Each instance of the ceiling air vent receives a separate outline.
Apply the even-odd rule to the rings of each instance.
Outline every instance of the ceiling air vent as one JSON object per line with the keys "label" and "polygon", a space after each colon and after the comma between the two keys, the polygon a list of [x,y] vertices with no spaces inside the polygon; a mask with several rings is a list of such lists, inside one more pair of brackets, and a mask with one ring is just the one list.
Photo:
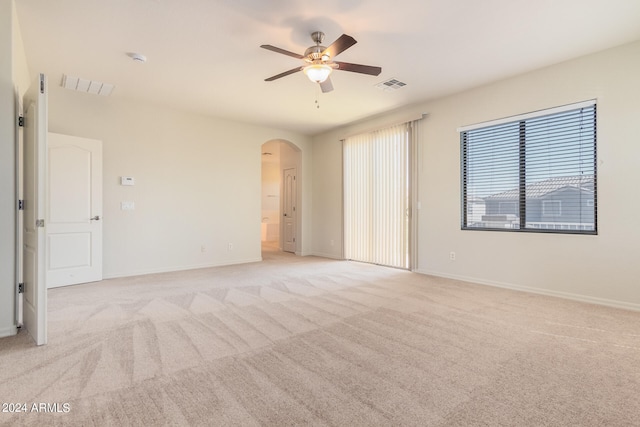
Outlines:
{"label": "ceiling air vent", "polygon": [[378,84],[374,86],[385,91],[391,91],[399,89],[407,85],[406,84],[406,83],[400,81],[394,78],[385,81]]}
{"label": "ceiling air vent", "polygon": [[114,88],[114,85],[85,79],[67,75],[63,75],[62,86],[64,88],[81,92],[105,96],[109,96]]}

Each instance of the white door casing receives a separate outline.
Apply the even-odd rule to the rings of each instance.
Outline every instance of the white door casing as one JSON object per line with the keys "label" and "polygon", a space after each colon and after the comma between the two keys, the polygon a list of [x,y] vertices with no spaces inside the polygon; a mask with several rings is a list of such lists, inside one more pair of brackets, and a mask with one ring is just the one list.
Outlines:
{"label": "white door casing", "polygon": [[296,253],[296,237],[297,215],[297,191],[296,168],[289,168],[283,170],[283,251]]}
{"label": "white door casing", "polygon": [[48,134],[48,165],[46,226],[47,263],[47,284],[48,288],[98,281],[102,279],[102,141],[52,133]]}
{"label": "white door casing", "polygon": [[25,116],[24,147],[24,209],[23,232],[23,269],[24,291],[23,295],[24,325],[26,329],[33,338],[37,345],[47,344],[47,302],[45,264],[45,226],[44,219],[46,198],[45,194],[47,145],[47,84],[45,75],[40,74],[25,95],[26,112]]}
{"label": "white door casing", "polygon": [[[17,122],[16,131],[16,192],[19,203],[16,218],[16,275],[17,283],[24,283],[23,276],[23,252],[24,248],[23,237],[23,228],[24,212],[23,208],[24,198],[24,133],[22,125]],[[23,325],[23,298],[21,293],[16,292],[16,307],[15,311],[16,315],[16,325]],[[23,100],[20,95],[20,91],[16,87],[16,110],[20,118],[24,120]]]}

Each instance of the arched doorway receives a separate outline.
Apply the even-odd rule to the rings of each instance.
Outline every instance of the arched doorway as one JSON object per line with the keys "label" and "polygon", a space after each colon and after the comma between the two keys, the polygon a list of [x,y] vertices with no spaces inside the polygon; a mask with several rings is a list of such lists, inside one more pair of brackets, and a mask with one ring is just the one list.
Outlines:
{"label": "arched doorway", "polygon": [[261,242],[263,251],[282,251],[296,253],[300,252],[300,242],[301,218],[299,204],[301,197],[301,187],[298,183],[300,174],[301,158],[301,150],[289,141],[283,140],[270,140],[262,145],[262,165]]}

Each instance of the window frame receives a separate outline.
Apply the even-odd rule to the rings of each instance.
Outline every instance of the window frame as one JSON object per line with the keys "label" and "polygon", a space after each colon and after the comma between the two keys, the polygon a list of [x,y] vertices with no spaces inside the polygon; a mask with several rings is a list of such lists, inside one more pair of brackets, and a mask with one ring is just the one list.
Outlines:
{"label": "window frame", "polygon": [[[461,230],[484,231],[505,231],[516,232],[566,234],[598,235],[597,208],[597,101],[594,99],[586,101],[504,118],[457,128],[460,136],[461,164]],[[593,198],[587,201],[586,205],[593,208],[593,229],[585,229],[584,223],[568,224],[559,223],[537,228],[527,228],[526,205],[533,199],[527,199],[526,194],[527,189],[526,182],[525,166],[527,159],[526,151],[527,141],[524,130],[528,120],[593,107],[593,163],[592,167],[593,173]],[[479,226],[470,226],[466,223],[469,219],[469,201],[474,200],[479,197],[467,194],[468,169],[469,161],[467,154],[467,148],[466,135],[471,131],[489,128],[500,125],[516,125],[520,126],[518,178],[518,189],[519,195],[516,203],[519,215],[518,220],[515,227],[511,226],[500,227],[495,225]],[[508,167],[508,163],[498,166]]]}

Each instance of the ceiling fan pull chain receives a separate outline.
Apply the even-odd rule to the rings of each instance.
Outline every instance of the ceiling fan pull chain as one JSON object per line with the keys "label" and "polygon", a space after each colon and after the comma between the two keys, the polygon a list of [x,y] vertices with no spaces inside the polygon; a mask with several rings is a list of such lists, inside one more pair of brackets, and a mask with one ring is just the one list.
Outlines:
{"label": "ceiling fan pull chain", "polygon": [[318,87],[316,89],[316,97],[315,102],[317,110],[318,109],[320,108],[319,97],[320,87],[318,84]]}

